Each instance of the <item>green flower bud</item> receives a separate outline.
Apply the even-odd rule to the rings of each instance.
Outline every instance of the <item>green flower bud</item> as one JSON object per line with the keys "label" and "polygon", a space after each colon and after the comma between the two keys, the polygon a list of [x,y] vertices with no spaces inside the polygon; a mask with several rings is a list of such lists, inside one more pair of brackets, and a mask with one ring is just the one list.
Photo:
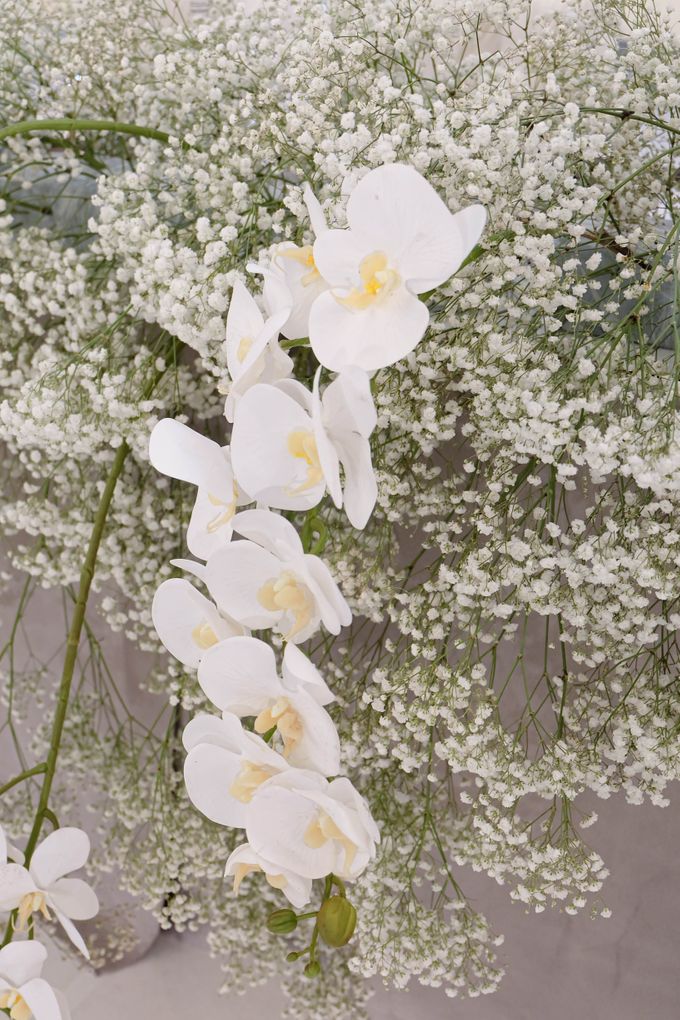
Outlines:
{"label": "green flower bud", "polygon": [[305,966],[304,971],[305,976],[311,978],[315,978],[319,976],[321,972],[321,966],[318,961],[314,960],[315,961],[311,961]]}
{"label": "green flower bud", "polygon": [[332,947],[340,947],[346,945],[351,939],[355,929],[357,916],[355,908],[344,896],[334,895],[323,903],[318,914],[318,926],[320,934],[326,944]]}
{"label": "green flower bud", "polygon": [[286,935],[294,931],[297,926],[297,917],[294,911],[290,909],[284,908],[272,912],[267,919],[267,927],[270,932],[281,935]]}

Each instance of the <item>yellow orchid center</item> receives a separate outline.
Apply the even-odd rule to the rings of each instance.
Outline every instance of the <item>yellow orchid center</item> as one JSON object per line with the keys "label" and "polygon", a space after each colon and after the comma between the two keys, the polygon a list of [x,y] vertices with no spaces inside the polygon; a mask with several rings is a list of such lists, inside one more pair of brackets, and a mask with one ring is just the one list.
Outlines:
{"label": "yellow orchid center", "polygon": [[242,363],[246,358],[254,342],[254,338],[249,336],[243,336],[240,340],[237,350],[237,357],[239,362]]}
{"label": "yellow orchid center", "polygon": [[208,499],[211,505],[221,509],[218,513],[206,526],[206,531],[210,534],[214,534],[223,526],[230,523],[235,514],[239,496],[239,492],[235,482],[232,484],[233,493],[233,497],[232,501],[228,503],[211,494],[208,495]]}
{"label": "yellow orchid center", "polygon": [[0,1009],[8,1009],[11,1020],[30,1020],[33,1014],[24,999],[16,989],[11,989],[0,992]]}
{"label": "yellow orchid center", "polygon": [[238,895],[241,883],[246,876],[251,873],[258,872],[262,870],[258,864],[244,863],[238,863],[234,872],[233,889],[234,895]]}
{"label": "yellow orchid center", "polygon": [[278,773],[276,769],[262,764],[248,761],[243,761],[239,772],[229,789],[230,794],[242,803],[249,803],[260,785]]}
{"label": "yellow orchid center", "polygon": [[296,576],[292,571],[285,570],[277,577],[266,582],[257,593],[258,602],[266,609],[272,612],[290,612],[293,616],[293,626],[284,637],[289,640],[303,630],[312,619],[315,606],[313,598],[307,587]]}
{"label": "yellow orchid center", "polygon": [[46,898],[44,893],[40,891],[36,891],[25,894],[19,902],[16,930],[21,931],[25,930],[29,919],[34,912],[40,912],[46,920],[50,920],[51,916],[46,905]]}
{"label": "yellow orchid center", "polygon": [[[250,873],[259,872],[263,870],[258,864],[244,863],[239,863],[236,867],[234,877],[233,890],[234,894],[238,894],[243,879]],[[271,874],[265,873],[266,880],[273,888],[281,890],[285,888],[287,884],[287,880],[284,875],[278,874]]]}
{"label": "yellow orchid center", "polygon": [[318,849],[327,843],[330,839],[337,840],[342,846],[345,852],[345,871],[350,869],[358,849],[355,843],[347,837],[326,812],[320,811],[318,815],[310,824],[304,834],[303,838],[306,845],[313,849]]}
{"label": "yellow orchid center", "polygon": [[376,251],[363,258],[359,266],[359,274],[362,284],[361,288],[353,288],[351,292],[343,298],[336,295],[336,300],[350,309],[360,311],[365,310],[377,301],[384,299],[400,282],[399,274],[393,269],[389,267],[387,256],[382,252]]}
{"label": "yellow orchid center", "polygon": [[207,622],[203,622],[195,627],[192,631],[191,635],[194,642],[201,650],[206,650],[218,642],[218,638],[213,628]]}
{"label": "yellow orchid center", "polygon": [[281,735],[284,744],[283,753],[285,757],[289,756],[298,744],[303,734],[303,725],[299,715],[292,707],[287,698],[283,697],[278,699],[269,707],[263,710],[255,719],[254,728],[256,733],[263,734],[276,727]]}
{"label": "yellow orchid center", "polygon": [[310,244],[302,247],[295,246],[283,249],[279,252],[281,256],[292,260],[309,269],[309,270],[300,280],[303,286],[308,286],[321,277],[315,262],[313,252],[313,248]]}
{"label": "yellow orchid center", "polygon": [[323,479],[323,473],[320,462],[316,441],[313,433],[309,430],[300,429],[289,433],[287,445],[289,452],[292,456],[301,460],[307,465],[307,476],[304,483],[294,488],[292,492],[302,492],[319,484]]}

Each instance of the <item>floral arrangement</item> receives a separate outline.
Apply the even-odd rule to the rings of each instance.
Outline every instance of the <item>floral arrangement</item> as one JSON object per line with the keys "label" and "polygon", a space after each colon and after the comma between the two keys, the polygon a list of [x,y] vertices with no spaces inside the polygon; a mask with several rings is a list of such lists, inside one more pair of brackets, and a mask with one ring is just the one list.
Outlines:
{"label": "floral arrangement", "polygon": [[[232,993],[281,975],[292,1017],[365,1017],[371,976],[401,988],[413,979],[454,996],[493,993],[502,976],[501,939],[465,897],[466,872],[482,872],[530,909],[607,914],[604,861],[584,840],[599,797],[665,805],[678,769],[679,488],[677,314],[680,45],[672,26],[651,6],[578,0],[539,16],[520,0],[270,2],[251,13],[220,3],[188,24],[178,11],[137,3],[23,0],[0,10],[0,440],[3,445],[3,632],[0,667],[7,778],[0,776],[0,908],[6,920],[0,958],[0,1008],[16,1020],[60,1020],[68,1006],[41,976],[46,936],[61,931],[96,966],[125,958],[135,943],[129,905],[107,906],[106,875],[170,929],[203,929]],[[48,634],[46,606],[62,605],[67,639]],[[85,867],[99,894],[72,872]]]}

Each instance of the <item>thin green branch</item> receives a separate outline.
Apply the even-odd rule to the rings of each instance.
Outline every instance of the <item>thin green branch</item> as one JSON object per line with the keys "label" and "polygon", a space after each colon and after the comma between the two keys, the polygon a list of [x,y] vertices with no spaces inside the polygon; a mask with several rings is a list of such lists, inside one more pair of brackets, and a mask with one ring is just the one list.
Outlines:
{"label": "thin green branch", "polygon": [[40,764],[25,770],[0,787],[0,796],[4,795],[8,791],[23,781],[33,776],[45,773],[47,769],[47,763],[40,763]]}

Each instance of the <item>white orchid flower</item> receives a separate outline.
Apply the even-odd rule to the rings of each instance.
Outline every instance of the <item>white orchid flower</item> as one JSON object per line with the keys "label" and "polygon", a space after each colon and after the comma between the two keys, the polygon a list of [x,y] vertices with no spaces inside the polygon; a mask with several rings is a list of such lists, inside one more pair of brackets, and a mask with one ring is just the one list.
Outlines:
{"label": "white orchid flower", "polygon": [[188,794],[195,807],[211,820],[222,825],[241,828],[245,825],[246,807],[261,784],[289,767],[287,761],[258,736],[244,730],[237,716],[226,713],[220,717],[201,712],[186,725],[183,735],[183,741],[187,754],[184,767],[184,776]]}
{"label": "white orchid flower", "polygon": [[263,295],[268,314],[266,321],[257,303],[243,283],[239,281],[234,285],[226,323],[226,344],[227,366],[231,380],[225,406],[225,417],[232,423],[237,403],[248,388],[258,382],[275,382],[291,375],[294,366],[290,356],[280,349],[278,335],[291,310],[293,300],[284,279],[263,270],[265,274],[265,287]]}
{"label": "white orchid flower", "polygon": [[328,714],[304,685],[292,685],[290,675],[286,683],[278,675],[273,648],[253,637],[233,637],[209,648],[200,662],[198,680],[207,697],[223,712],[233,714],[241,718],[255,716],[254,731],[262,736],[275,728],[283,746],[282,754],[292,766],[315,770],[325,775],[336,775],[340,767],[340,742],[334,723]]}
{"label": "white orchid flower", "polygon": [[356,879],[375,856],[375,848],[380,839],[379,832],[365,801],[347,778],[335,778],[331,782],[314,772],[292,769],[275,777],[262,785],[248,806],[246,816],[246,832],[249,845],[275,867],[290,870],[307,879],[321,878],[332,872],[342,879]]}
{"label": "white orchid flower", "polygon": [[442,285],[459,267],[480,238],[487,217],[483,206],[472,205],[452,215],[434,189],[413,167],[391,163],[370,171],[353,189],[347,204],[348,230],[326,230],[315,241],[313,254],[316,266],[331,288],[317,296],[310,311],[309,332],[311,348],[321,364],[335,372],[351,364],[373,372],[408,355],[422,338],[429,323],[429,310],[416,296]]}
{"label": "white orchid flower", "polygon": [[54,831],[37,846],[27,868],[11,863],[0,864],[0,910],[7,911],[18,910],[16,930],[24,930],[30,917],[38,911],[50,920],[52,910],[73,944],[89,959],[89,952],[73,921],[91,919],[99,910],[97,895],[83,879],[66,877],[69,873],[83,867],[89,857],[90,841],[85,832],[75,827],[64,827]]}
{"label": "white orchid flower", "polygon": [[152,619],[159,638],[169,652],[188,668],[196,668],[207,649],[228,638],[243,634],[243,627],[221,615],[214,603],[201,594],[188,580],[173,577],[161,583],[154,595],[152,606]]}
{"label": "white orchid flower", "polygon": [[178,421],[166,417],[157,423],[150,436],[149,453],[151,463],[160,472],[176,479],[188,482],[199,488],[187,532],[187,544],[191,552],[200,559],[206,560],[216,549],[229,542],[232,534],[231,522],[237,507],[253,501],[235,484],[229,450]]}
{"label": "white orchid flower", "polygon": [[352,621],[350,609],[323,561],[314,555],[305,554],[299,537],[293,525],[280,515],[264,510],[249,510],[237,514],[233,522],[234,530],[246,540],[232,542],[212,555],[206,564],[206,583],[220,610],[247,627],[255,630],[275,628],[289,641],[300,643],[308,639],[323,624],[330,633],[335,634]]}
{"label": "white orchid flower", "polygon": [[[280,331],[289,341],[309,336],[309,314],[314,301],[328,288],[315,263],[313,245],[298,246],[290,242],[283,242],[275,247],[269,272],[256,264],[249,264],[248,271],[261,273],[264,278],[263,296],[270,302],[276,297],[276,287],[284,282],[292,299],[292,308]],[[318,238],[328,229],[321,206],[308,185],[304,185],[303,195],[314,234]]]}
{"label": "white orchid flower", "polygon": [[291,870],[278,868],[259,854],[257,854],[249,844],[245,843],[236,848],[229,857],[225,870],[225,876],[234,878],[233,889],[235,894],[238,894],[240,886],[246,875],[255,872],[263,872],[268,883],[274,888],[282,891],[294,908],[301,909],[310,902],[312,887],[312,880],[301,877]]}
{"label": "white orchid flower", "polygon": [[9,943],[0,950],[0,1009],[7,1010],[12,1020],[66,1020],[66,1014],[62,1009],[54,991],[48,982],[40,976],[47,956],[47,950],[40,942],[33,940]]}
{"label": "white orchid flower", "polygon": [[289,392],[266,385],[255,385],[240,401],[233,428],[231,446],[232,462],[238,482],[257,499],[270,506],[286,510],[307,510],[318,504],[327,489],[339,509],[343,504],[343,491],[340,479],[340,463],[343,467],[345,479],[344,503],[350,523],[359,529],[365,526],[375,504],[377,491],[368,438],[376,425],[376,415],[368,377],[361,369],[351,368],[343,372],[319,395],[319,370],[315,379],[313,393]]}

